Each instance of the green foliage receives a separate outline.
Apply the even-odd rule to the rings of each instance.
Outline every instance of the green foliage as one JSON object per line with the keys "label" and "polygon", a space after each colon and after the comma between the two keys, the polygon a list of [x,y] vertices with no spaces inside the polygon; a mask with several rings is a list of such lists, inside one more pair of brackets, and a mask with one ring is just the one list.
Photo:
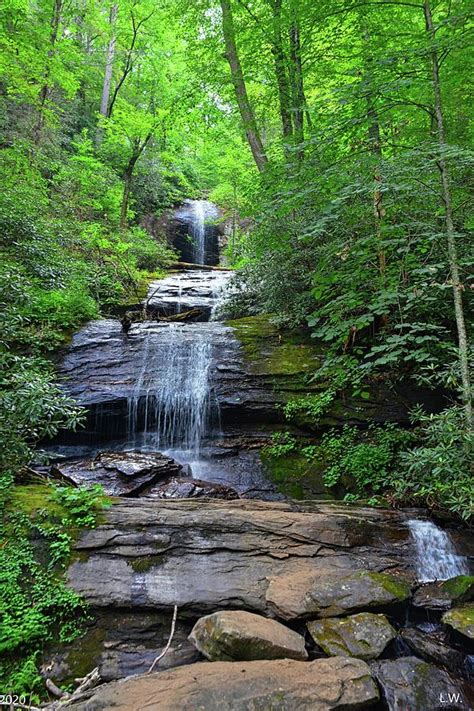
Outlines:
{"label": "green foliage", "polygon": [[297,420],[301,418],[309,419],[316,424],[320,417],[326,413],[333,402],[336,395],[334,390],[328,389],[317,395],[308,395],[298,399],[290,400],[283,408],[284,415],[287,420]]}
{"label": "green foliage", "polygon": [[414,423],[418,426],[418,446],[401,452],[393,481],[394,495],[401,503],[413,505],[424,505],[448,510],[467,520],[474,515],[473,466],[474,438],[472,433],[465,430],[462,413],[459,407],[451,407],[436,415],[428,415],[418,408],[413,414]]}
{"label": "green foliage", "polygon": [[413,434],[393,425],[379,426],[371,425],[366,431],[361,431],[357,428],[345,425],[341,431],[333,430],[323,435],[320,447],[320,455],[324,460],[326,468],[323,477],[327,486],[334,486],[340,483],[361,498],[371,494],[380,494],[390,487],[393,468],[396,461],[399,450],[413,441]]}
{"label": "green foliage", "polygon": [[94,527],[99,513],[107,503],[100,488],[71,490],[64,488],[25,486],[25,496],[29,499],[39,496],[40,500],[32,508],[26,507],[14,492],[2,521],[1,532],[3,540],[0,551],[0,650],[2,657],[0,664],[0,681],[4,689],[14,689],[16,693],[33,693],[37,699],[44,694],[44,681],[37,671],[41,653],[47,643],[54,641],[69,642],[79,635],[87,615],[87,609],[77,594],[66,587],[60,574],[71,554],[71,546],[78,526]]}
{"label": "green foliage", "polygon": [[297,442],[294,436],[293,436],[288,432],[277,432],[272,435],[272,440],[271,444],[264,447],[263,449],[264,453],[274,457],[283,457],[297,450]]}

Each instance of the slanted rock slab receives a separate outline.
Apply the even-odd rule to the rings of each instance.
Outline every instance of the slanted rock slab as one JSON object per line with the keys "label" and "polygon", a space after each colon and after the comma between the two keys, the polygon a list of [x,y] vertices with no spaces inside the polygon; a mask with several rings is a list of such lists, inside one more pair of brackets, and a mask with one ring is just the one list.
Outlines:
{"label": "slanted rock slab", "polygon": [[308,656],[306,651],[303,637],[297,633],[278,622],[246,611],[222,611],[200,618],[190,634],[190,639],[201,653],[211,661],[225,661],[229,660],[244,661],[267,659],[292,659],[305,660]]}
{"label": "slanted rock slab", "polygon": [[406,628],[401,631],[401,635],[404,640],[416,654],[428,661],[441,664],[456,673],[459,673],[463,663],[463,655],[458,651],[449,646],[435,636],[414,628]]}
{"label": "slanted rock slab", "polygon": [[454,608],[445,613],[442,617],[442,621],[461,634],[470,639],[474,639],[474,604],[468,604],[463,606]]}
{"label": "slanted rock slab", "polygon": [[273,660],[245,662],[228,662],[200,663],[148,675],[142,675],[105,685],[90,694],[89,698],[67,707],[79,711],[139,711],[155,709],[162,711],[248,711],[272,709],[282,711],[329,711],[340,709],[347,711],[367,709],[377,702],[379,694],[367,664],[360,660],[336,657],[306,662],[291,660]]}
{"label": "slanted rock slab", "polygon": [[[441,709],[470,709],[470,704],[464,693],[462,682],[453,680],[448,673],[430,664],[415,657],[404,657],[396,660],[385,660],[371,663],[371,669],[381,688],[383,697],[389,711],[441,711]],[[448,702],[450,697],[459,701],[453,703]]]}
{"label": "slanted rock slab", "polygon": [[474,599],[474,576],[459,575],[442,582],[436,582],[421,586],[416,592],[413,598],[413,604],[417,607],[421,607],[429,609],[434,609],[447,610],[455,603],[469,602]]}
{"label": "slanted rock slab", "polygon": [[175,498],[215,498],[227,500],[239,499],[239,495],[236,490],[228,486],[220,484],[187,477],[173,478],[161,484],[153,486],[148,489],[144,492],[145,496],[162,499]]}
{"label": "slanted rock slab", "polygon": [[372,660],[380,656],[390,641],[394,639],[397,633],[383,614],[362,613],[343,618],[328,618],[316,621],[312,621],[307,624],[308,629],[315,642],[330,656],[356,657],[365,660]]}
{"label": "slanted rock slab", "polygon": [[366,608],[379,608],[405,600],[410,597],[410,586],[406,583],[393,575],[363,570],[346,575],[324,571],[319,573],[306,571],[286,576],[281,576],[271,579],[265,596],[269,605],[282,619],[305,618],[315,616],[324,618],[342,615]]}
{"label": "slanted rock slab", "polygon": [[158,452],[154,453],[128,452],[102,452],[92,459],[75,459],[53,464],[50,470],[53,476],[72,483],[77,486],[94,484],[98,483],[102,485],[106,494],[112,496],[136,496],[145,488],[159,481],[170,477],[179,475],[182,470],[182,466],[171,458]]}

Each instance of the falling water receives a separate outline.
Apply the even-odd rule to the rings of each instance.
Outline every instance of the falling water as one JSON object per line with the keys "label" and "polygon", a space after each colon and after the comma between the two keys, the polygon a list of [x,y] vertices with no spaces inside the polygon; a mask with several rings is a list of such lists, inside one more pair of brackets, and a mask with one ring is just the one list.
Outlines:
{"label": "falling water", "polygon": [[[195,455],[199,453],[201,442],[208,432],[212,421],[212,402],[209,375],[211,360],[211,348],[205,337],[205,333],[194,332],[191,338],[186,326],[179,324],[169,324],[162,329],[167,331],[165,344],[161,338],[153,338],[153,333],[146,333],[140,370],[134,389],[128,399],[129,442],[135,444],[137,437],[140,433],[145,444],[164,450],[177,448],[190,451]],[[160,377],[156,378],[156,372],[160,372]]]}
{"label": "falling water", "polygon": [[201,200],[197,200],[192,202],[193,218],[190,229],[194,244],[193,249],[193,253],[194,263],[199,264],[205,264],[206,248],[206,228],[205,224],[206,214],[206,201]]}
{"label": "falling water", "polygon": [[416,548],[416,569],[419,582],[431,582],[437,580],[445,580],[458,575],[469,574],[468,559],[458,554],[448,534],[429,520],[411,519],[407,523]]}

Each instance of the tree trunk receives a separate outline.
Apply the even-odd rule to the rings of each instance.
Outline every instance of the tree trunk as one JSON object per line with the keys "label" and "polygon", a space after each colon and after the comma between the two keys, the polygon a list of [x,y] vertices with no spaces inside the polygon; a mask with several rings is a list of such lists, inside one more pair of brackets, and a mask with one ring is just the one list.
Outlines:
{"label": "tree trunk", "polygon": [[455,316],[458,338],[462,398],[464,405],[466,428],[472,429],[472,398],[470,381],[468,344],[462,298],[463,286],[460,279],[456,240],[453,216],[449,168],[445,154],[446,142],[439,70],[439,57],[435,42],[436,34],[429,0],[424,0],[424,12],[426,28],[430,43],[430,52],[435,113],[437,122],[437,135],[439,146],[439,157],[438,161],[445,209],[445,221],[448,255],[453,295]]}
{"label": "tree trunk", "polygon": [[51,70],[51,60],[54,54],[55,44],[56,44],[63,5],[63,0],[54,0],[52,17],[50,23],[50,30],[49,49],[47,55],[47,60],[42,87],[39,96],[39,114],[37,124],[35,130],[35,142],[39,142],[44,123],[44,112],[46,103],[49,97],[50,89],[49,82]]}
{"label": "tree trunk", "polygon": [[242,69],[236,45],[235,36],[235,32],[231,4],[231,0],[220,0],[222,12],[222,22],[226,53],[224,53],[229,63],[231,74],[232,82],[234,86],[236,98],[247,139],[255,162],[257,167],[260,172],[264,171],[268,161],[258,129],[252,107],[249,100]]}
{"label": "tree trunk", "polygon": [[281,28],[281,20],[282,0],[272,0],[271,4],[272,8],[273,21],[272,53],[274,58],[275,72],[277,81],[280,113],[283,134],[284,138],[292,139],[293,133],[293,127],[290,109],[290,102],[291,98],[289,81],[288,79],[285,53],[283,48]]}
{"label": "tree trunk", "polygon": [[[115,4],[110,8],[109,22],[112,32],[107,49],[106,61],[101,99],[100,112],[102,116],[107,117],[108,113],[109,100],[110,94],[116,43],[115,28],[115,23],[119,6]],[[98,127],[96,134],[96,144],[99,145],[102,138],[102,130]]]}
{"label": "tree trunk", "polygon": [[152,138],[153,130],[151,130],[142,143],[138,138],[134,141],[132,154],[129,160],[126,168],[123,174],[124,187],[120,215],[120,227],[124,230],[127,226],[127,215],[130,196],[131,192],[132,180],[135,167],[146,146]]}
{"label": "tree trunk", "polygon": [[304,123],[305,99],[302,68],[301,53],[300,36],[299,27],[295,18],[289,30],[290,48],[290,57],[291,61],[290,66],[290,76],[292,84],[292,109],[295,139],[298,143],[302,143],[304,139]]}

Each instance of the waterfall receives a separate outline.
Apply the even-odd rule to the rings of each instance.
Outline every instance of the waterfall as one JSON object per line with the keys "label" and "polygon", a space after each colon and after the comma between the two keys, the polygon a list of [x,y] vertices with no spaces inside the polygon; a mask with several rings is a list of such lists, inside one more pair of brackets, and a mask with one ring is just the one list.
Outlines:
{"label": "waterfall", "polygon": [[193,247],[194,263],[199,264],[205,264],[206,252],[206,228],[205,224],[206,214],[206,201],[201,200],[197,200],[192,202],[192,220],[190,229],[193,240]]}
{"label": "waterfall", "polygon": [[416,569],[419,582],[431,582],[437,580],[445,580],[458,575],[469,574],[468,559],[458,554],[447,532],[436,526],[433,522],[428,520],[412,519],[407,522],[416,550]]}
{"label": "waterfall", "polygon": [[146,333],[140,369],[134,388],[128,399],[129,442],[135,444],[139,432],[143,433],[143,442],[162,450],[179,448],[198,455],[203,438],[208,432],[212,423],[212,403],[209,376],[211,361],[211,348],[205,337],[205,333],[197,331],[190,335],[187,327],[180,324],[169,324],[160,330],[166,333],[166,343],[154,333]]}

